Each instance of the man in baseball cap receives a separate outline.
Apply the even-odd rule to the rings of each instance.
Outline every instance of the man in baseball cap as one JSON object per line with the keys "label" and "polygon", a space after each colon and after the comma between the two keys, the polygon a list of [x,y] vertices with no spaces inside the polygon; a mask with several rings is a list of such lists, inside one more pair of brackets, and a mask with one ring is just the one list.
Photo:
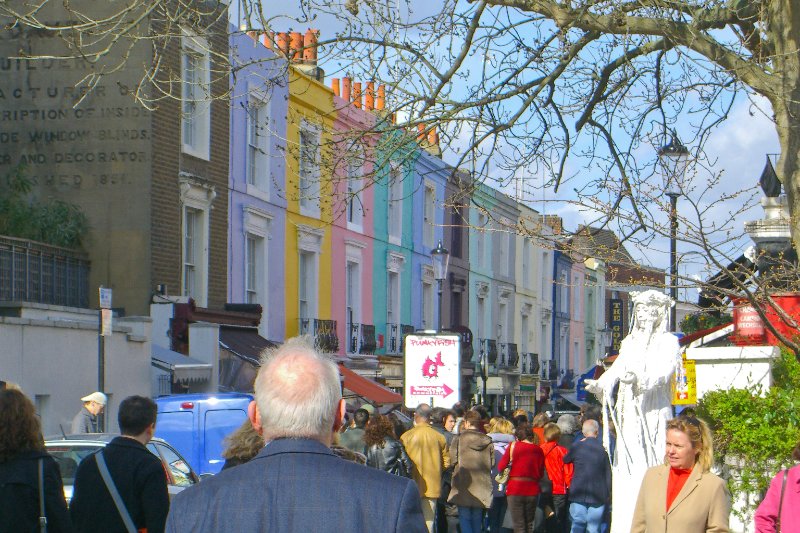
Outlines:
{"label": "man in baseball cap", "polygon": [[80,411],[73,419],[72,424],[71,433],[75,434],[92,433],[97,433],[100,431],[98,425],[98,416],[103,410],[107,402],[107,396],[100,392],[94,392],[80,399],[84,404]]}

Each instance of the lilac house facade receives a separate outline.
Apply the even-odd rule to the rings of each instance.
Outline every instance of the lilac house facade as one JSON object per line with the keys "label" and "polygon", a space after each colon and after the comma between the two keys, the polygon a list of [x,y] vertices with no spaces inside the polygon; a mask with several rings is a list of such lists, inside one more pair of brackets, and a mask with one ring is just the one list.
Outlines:
{"label": "lilac house facade", "polygon": [[275,342],[283,342],[286,330],[283,298],[273,295],[284,295],[284,265],[286,210],[285,175],[285,147],[288,101],[287,63],[260,42],[246,34],[233,33],[229,44],[234,73],[231,78],[229,234],[228,267],[228,302],[260,304],[263,310],[258,334]]}

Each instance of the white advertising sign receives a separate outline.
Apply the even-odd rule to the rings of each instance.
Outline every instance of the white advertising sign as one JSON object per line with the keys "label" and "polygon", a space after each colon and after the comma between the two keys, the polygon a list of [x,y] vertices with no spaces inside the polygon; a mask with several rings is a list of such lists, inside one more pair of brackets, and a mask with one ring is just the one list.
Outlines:
{"label": "white advertising sign", "polygon": [[456,335],[406,335],[404,349],[405,371],[404,399],[406,407],[414,408],[421,403],[429,403],[433,407],[450,407],[460,399],[460,337]]}

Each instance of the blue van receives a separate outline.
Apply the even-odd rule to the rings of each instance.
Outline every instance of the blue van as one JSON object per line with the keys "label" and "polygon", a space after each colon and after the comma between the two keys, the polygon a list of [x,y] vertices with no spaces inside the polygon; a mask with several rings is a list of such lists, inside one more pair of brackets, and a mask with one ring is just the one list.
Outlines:
{"label": "blue van", "polygon": [[223,393],[185,394],[160,397],[155,400],[158,406],[158,414],[155,436],[166,440],[183,455],[198,474],[215,474],[220,471],[224,463],[222,456],[225,438],[239,427],[247,418],[247,407],[254,397],[243,393]]}

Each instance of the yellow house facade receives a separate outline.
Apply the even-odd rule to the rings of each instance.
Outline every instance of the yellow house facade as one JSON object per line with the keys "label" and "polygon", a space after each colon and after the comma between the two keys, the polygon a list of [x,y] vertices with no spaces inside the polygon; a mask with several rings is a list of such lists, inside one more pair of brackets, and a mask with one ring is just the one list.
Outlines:
{"label": "yellow house facade", "polygon": [[333,126],[336,117],[332,90],[293,67],[289,67],[289,97],[286,146],[286,182],[287,210],[285,244],[285,292],[286,338],[301,334],[311,334],[323,350],[335,353],[338,344],[331,319],[331,232],[334,165],[331,151]]}

